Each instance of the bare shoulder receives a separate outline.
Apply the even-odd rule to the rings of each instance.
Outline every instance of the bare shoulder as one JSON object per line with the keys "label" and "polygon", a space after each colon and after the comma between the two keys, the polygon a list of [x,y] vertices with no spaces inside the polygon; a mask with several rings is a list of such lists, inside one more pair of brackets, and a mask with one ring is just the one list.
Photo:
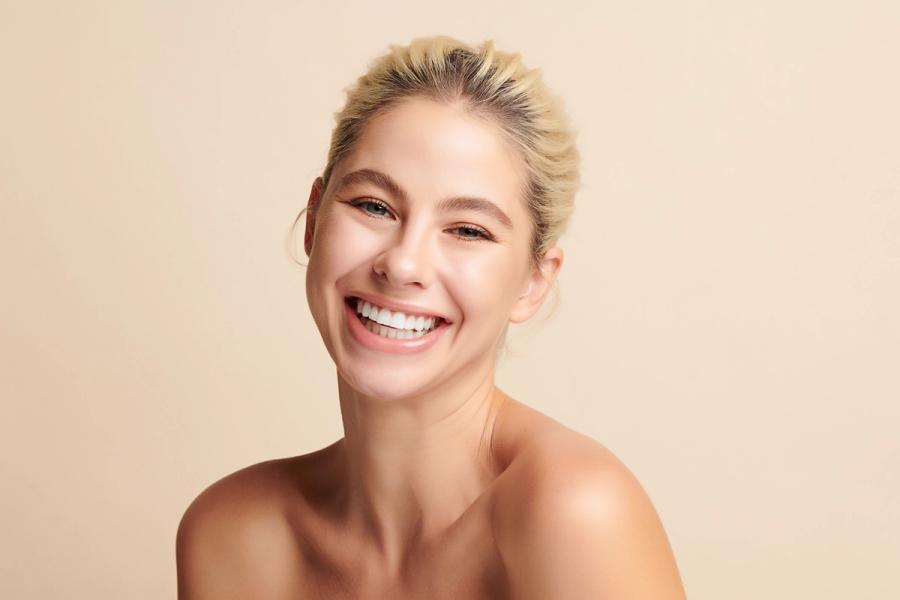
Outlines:
{"label": "bare shoulder", "polygon": [[180,522],[176,537],[176,554],[179,599],[196,600],[210,598],[284,597],[283,593],[297,576],[298,552],[296,540],[286,518],[285,507],[291,493],[289,472],[296,459],[277,459],[245,467],[211,484],[190,503]]}
{"label": "bare shoulder", "polygon": [[599,443],[538,413],[530,417],[535,423],[530,443],[521,445],[506,480],[497,487],[492,513],[493,533],[515,597],[522,600],[554,597],[581,598],[623,598],[665,600],[683,600],[685,594],[669,542],[652,502],[635,476],[612,452]]}

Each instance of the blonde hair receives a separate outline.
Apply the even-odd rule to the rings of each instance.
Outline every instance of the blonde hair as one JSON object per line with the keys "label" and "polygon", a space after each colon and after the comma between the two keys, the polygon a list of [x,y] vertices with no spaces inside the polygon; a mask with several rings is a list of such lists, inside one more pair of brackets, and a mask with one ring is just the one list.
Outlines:
{"label": "blonde hair", "polygon": [[579,185],[579,156],[575,143],[575,133],[570,130],[559,100],[543,84],[540,69],[528,69],[522,64],[520,55],[498,51],[489,39],[476,48],[448,36],[417,37],[406,46],[389,45],[389,52],[371,63],[367,72],[346,90],[347,98],[344,108],[335,114],[336,123],[323,176],[323,190],[327,188],[334,167],[353,147],[371,118],[386,111],[400,100],[418,96],[442,102],[462,102],[473,113],[493,118],[522,154],[528,175],[523,193],[532,218],[532,259],[536,264],[563,233],[574,207],[574,197]]}

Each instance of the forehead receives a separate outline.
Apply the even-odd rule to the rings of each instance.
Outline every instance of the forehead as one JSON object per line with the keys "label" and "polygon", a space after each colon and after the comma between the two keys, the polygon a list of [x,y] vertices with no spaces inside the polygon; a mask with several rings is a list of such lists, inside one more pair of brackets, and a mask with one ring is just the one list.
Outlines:
{"label": "forehead", "polygon": [[341,174],[361,168],[369,168],[386,173],[406,189],[414,199],[435,200],[452,196],[471,196],[487,198],[509,212],[514,219],[519,210],[524,211],[523,193],[526,176],[525,164],[518,151],[493,121],[472,114],[460,105],[450,105],[421,98],[406,99],[371,120],[364,128],[358,141],[343,162]]}

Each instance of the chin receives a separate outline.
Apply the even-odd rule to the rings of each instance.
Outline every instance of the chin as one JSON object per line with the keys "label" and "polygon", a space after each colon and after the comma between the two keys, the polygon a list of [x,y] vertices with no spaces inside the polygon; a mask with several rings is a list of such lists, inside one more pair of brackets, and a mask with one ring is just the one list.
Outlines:
{"label": "chin", "polygon": [[347,385],[357,392],[365,396],[386,401],[400,401],[424,392],[431,388],[430,382],[415,376],[406,377],[401,374],[384,370],[379,370],[375,372],[361,373],[340,371],[340,375]]}

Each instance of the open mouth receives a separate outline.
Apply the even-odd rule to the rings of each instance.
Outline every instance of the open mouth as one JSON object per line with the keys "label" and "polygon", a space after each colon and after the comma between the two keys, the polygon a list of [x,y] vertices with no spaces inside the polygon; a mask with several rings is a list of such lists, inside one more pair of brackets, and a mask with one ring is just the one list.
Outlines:
{"label": "open mouth", "polygon": [[351,296],[344,300],[354,312],[362,324],[371,332],[384,338],[403,340],[420,338],[447,323],[442,317],[434,315],[415,314],[389,310],[357,297]]}

